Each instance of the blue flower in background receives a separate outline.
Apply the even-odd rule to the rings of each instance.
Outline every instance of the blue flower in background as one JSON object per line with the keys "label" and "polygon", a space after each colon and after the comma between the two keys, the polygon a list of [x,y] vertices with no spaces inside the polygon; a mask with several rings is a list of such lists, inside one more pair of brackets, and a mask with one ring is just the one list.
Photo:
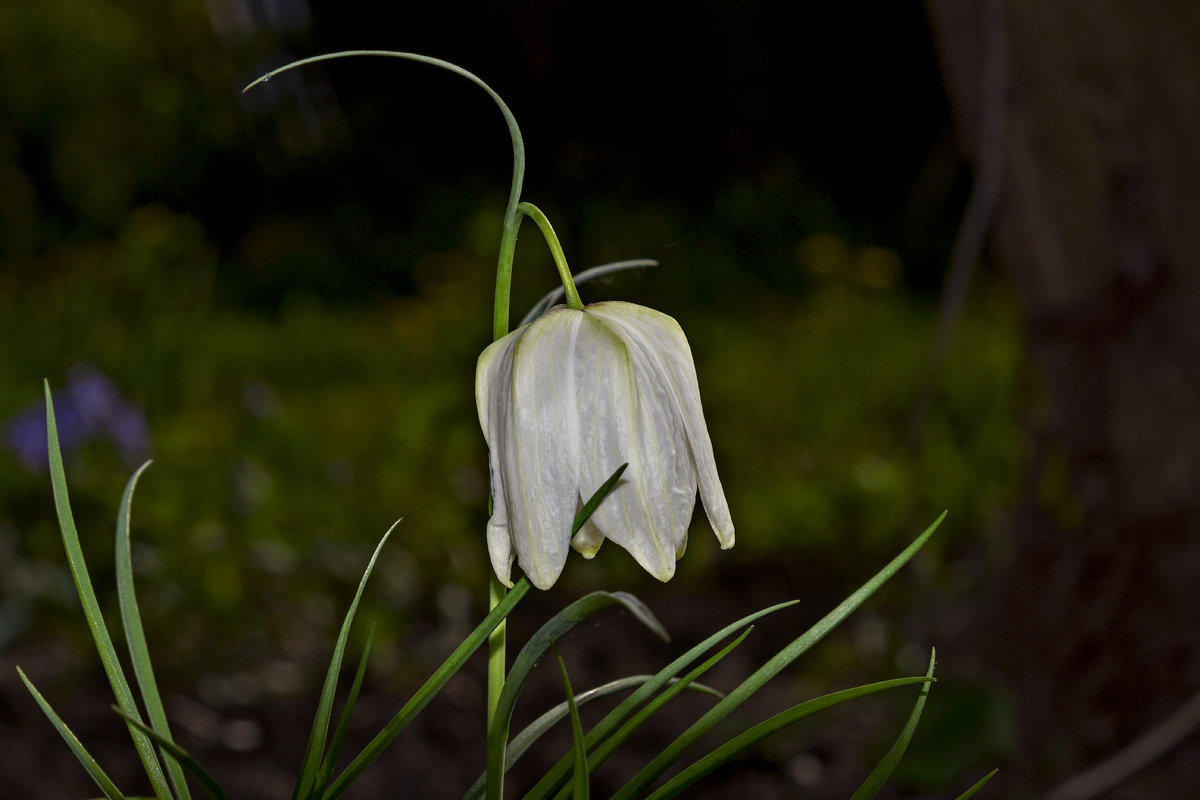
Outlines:
{"label": "blue flower in background", "polygon": [[[65,455],[91,441],[102,439],[110,441],[127,465],[134,467],[150,455],[151,447],[148,427],[141,410],[123,396],[112,381],[93,365],[82,363],[70,369],[67,385],[53,394],[60,446]],[[39,401],[20,412],[4,424],[4,445],[28,472],[41,472],[47,468],[48,456],[44,406]]]}

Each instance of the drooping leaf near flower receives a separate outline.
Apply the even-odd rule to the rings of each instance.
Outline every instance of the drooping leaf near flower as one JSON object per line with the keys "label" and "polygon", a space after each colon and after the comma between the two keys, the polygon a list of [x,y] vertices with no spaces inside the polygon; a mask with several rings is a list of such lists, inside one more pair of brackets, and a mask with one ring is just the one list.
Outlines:
{"label": "drooping leaf near flower", "polygon": [[[578,310],[560,306],[493,343],[479,358],[475,398],[488,447],[494,511],[487,527],[488,548],[497,577],[511,586],[511,565],[515,559],[536,587],[547,589],[558,579],[571,547],[592,558],[606,538],[626,549],[650,574],[669,581],[685,548],[697,490],[722,548],[733,547],[734,529],[717,470],[701,404],[695,368],[687,341],[676,320],[652,309],[625,302],[603,302]],[[590,496],[619,465],[629,463],[622,481],[572,540],[571,521],[582,499]]]}

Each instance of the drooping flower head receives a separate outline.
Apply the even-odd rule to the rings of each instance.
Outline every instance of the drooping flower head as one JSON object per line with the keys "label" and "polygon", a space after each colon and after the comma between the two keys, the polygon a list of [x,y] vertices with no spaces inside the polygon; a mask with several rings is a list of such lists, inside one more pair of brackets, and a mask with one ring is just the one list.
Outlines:
{"label": "drooping flower head", "polygon": [[[607,538],[624,548],[650,573],[664,582],[673,576],[677,559],[683,554],[697,490],[723,550],[734,545],[734,528],[716,468],[712,446],[703,415],[695,368],[686,338],[675,319],[648,308],[625,302],[603,302],[577,309],[560,306],[493,343],[478,359],[476,397],[481,425],[488,444],[493,510],[487,529],[488,548],[495,573],[508,587],[514,558],[537,588],[547,589],[559,578],[571,546],[590,559]],[[621,481],[574,538],[569,535],[577,508],[624,462],[629,465]]]}

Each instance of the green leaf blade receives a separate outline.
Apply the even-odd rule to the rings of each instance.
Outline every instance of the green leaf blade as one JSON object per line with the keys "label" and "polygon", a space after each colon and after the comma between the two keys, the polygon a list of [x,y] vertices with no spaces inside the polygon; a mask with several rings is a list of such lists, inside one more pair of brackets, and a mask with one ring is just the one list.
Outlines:
{"label": "green leaf blade", "polygon": [[352,714],[361,690],[375,635],[375,626],[372,622],[364,647],[345,705],[319,773],[317,784],[323,792],[329,781],[347,731]]}
{"label": "green leaf blade", "polygon": [[[48,382],[44,382],[48,452],[52,487],[58,519],[68,563],[93,641],[119,706],[127,716],[137,720],[141,718],[102,614],[88,571],[70,504],[64,464],[59,442],[52,398]],[[170,800],[171,792],[150,739],[134,726],[130,726],[130,734],[136,750],[157,797],[161,800]]]}
{"label": "green leaf blade", "polygon": [[[652,680],[645,683],[594,726],[585,738],[589,750],[613,732],[680,672],[724,639],[761,618],[780,610],[795,605],[798,601],[792,600],[771,606],[745,616],[727,625],[687,651],[657,673]],[[559,760],[525,796],[525,800],[545,800],[553,794],[566,778],[571,766],[568,754]]]}
{"label": "green leaf blade", "polygon": [[549,647],[564,634],[595,613],[612,605],[622,605],[640,621],[663,638],[667,638],[666,632],[650,610],[633,595],[623,592],[600,592],[592,593],[572,603],[549,620],[532,636],[515,659],[500,696],[492,724],[488,731],[486,796],[493,799],[502,795],[505,755],[509,723],[518,697],[533,669]]}
{"label": "green leaf blade", "polygon": [[646,798],[646,800],[665,800],[675,797],[699,780],[749,747],[783,728],[800,720],[837,705],[868,695],[894,688],[927,682],[927,678],[914,677],[889,680],[832,693],[798,704],[748,729],[695,762]]}
{"label": "green leaf blade", "polygon": [[312,795],[323,759],[324,750],[337,682],[350,630],[360,601],[373,568],[384,545],[401,520],[397,520],[382,537],[367,564],[349,608],[344,618],[327,672],[318,704],[318,709],[311,728],[301,767],[301,773],[292,797],[301,800],[308,800]]}
{"label": "green leaf blade", "polygon": [[[673,685],[653,699],[634,715],[611,736],[593,751],[590,761],[593,770],[610,757],[641,725],[685,688],[689,687],[698,678],[718,663],[744,640],[752,629],[751,625],[733,641],[699,665]],[[561,789],[555,797],[562,798],[564,794]]]}
{"label": "green leaf blade", "polygon": [[584,747],[582,727],[576,703],[566,667],[556,646],[551,645],[558,665],[563,682],[571,725],[572,737],[572,750],[574,757],[573,800],[589,800],[590,792],[588,777],[588,760],[586,751]]}
{"label": "green leaf blade", "polygon": [[946,517],[944,512],[917,539],[858,589],[791,643],[786,646],[684,732],[613,796],[612,800],[632,800],[679,758],[683,751],[697,741],[779,672],[819,641],[862,604],[916,554]]}
{"label": "green leaf blade", "polygon": [[82,743],[53,709],[21,669],[17,667],[18,675],[36,702],[89,775],[109,800],[127,800],[87,750]]}
{"label": "green leaf blade", "polygon": [[167,752],[190,773],[195,777],[197,781],[214,800],[229,800],[227,795],[212,775],[200,765],[198,761],[185,750],[170,740],[162,736],[156,731],[145,723],[126,714],[119,708],[114,705],[113,710],[129,724],[135,727]]}
{"label": "green leaf blade", "polygon": [[889,750],[858,789],[852,796],[850,800],[868,800],[874,797],[899,764],[915,731],[920,718],[932,683],[936,660],[936,649],[932,653],[925,680],[913,709],[901,732]]}
{"label": "green leaf blade", "polygon": [[979,791],[997,774],[998,770],[994,769],[975,784],[955,799],[958,800],[969,800]]}
{"label": "green leaf blade", "polygon": [[[139,478],[152,462],[148,461],[139,467],[129,479],[122,495],[117,518],[115,543],[115,574],[119,604],[126,641],[134,673],[152,728],[166,740],[172,741],[169,725],[158,688],[142,623],[134,583],[130,531],[132,498]],[[182,800],[190,800],[190,794],[182,766],[172,758],[166,756],[165,762],[169,779],[176,796]]]}
{"label": "green leaf blade", "polygon": [[519,602],[532,588],[527,578],[522,577],[516,584],[476,628],[451,654],[369,744],[358,754],[321,795],[324,800],[331,800],[341,795],[349,786],[384,750],[431,700],[445,684],[483,643],[494,629],[509,615]]}

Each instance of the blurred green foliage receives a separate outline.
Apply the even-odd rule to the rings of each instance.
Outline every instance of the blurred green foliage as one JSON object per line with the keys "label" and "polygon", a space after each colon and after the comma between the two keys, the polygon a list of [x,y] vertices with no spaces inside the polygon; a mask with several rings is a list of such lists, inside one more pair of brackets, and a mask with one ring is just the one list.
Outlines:
{"label": "blurred green foliage", "polygon": [[[0,410],[9,413],[37,400],[41,376],[57,381],[75,361],[93,362],[143,407],[152,429],[156,462],[135,499],[136,560],[150,627],[169,641],[167,658],[175,668],[282,658],[318,664],[340,600],[391,520],[405,518],[383,558],[373,598],[384,628],[378,668],[395,669],[407,625],[462,627],[481,607],[487,559],[481,538],[487,495],[486,460],[473,405],[473,363],[487,336],[490,254],[464,246],[421,259],[414,295],[382,299],[369,307],[334,308],[301,294],[267,317],[213,306],[213,253],[194,221],[153,205],[136,210],[111,242],[71,250],[71,266],[59,275],[28,276],[0,307],[7,369]],[[687,267],[669,261],[656,271],[592,290],[639,301],[647,294],[680,318],[692,342],[719,462],[740,535],[734,552],[717,554],[700,515],[680,580],[703,581],[718,559],[769,563],[795,559],[798,577],[854,580],[864,558],[885,559],[921,524],[946,507],[954,514],[928,560],[942,563],[962,547],[978,551],[1015,485],[1021,451],[1014,410],[1019,348],[1012,300],[1001,286],[985,286],[970,304],[920,449],[911,450],[905,438],[932,333],[929,301],[910,295],[901,284],[864,286],[844,264],[809,264],[813,285],[801,295],[731,288],[736,303],[719,305],[677,291]],[[26,475],[11,458],[0,459],[7,594],[54,595],[74,623],[45,475]],[[108,445],[95,442],[68,461],[73,496],[97,570],[108,570],[112,513],[128,471]],[[608,550],[595,563],[571,568],[567,575],[592,586],[610,569],[615,581],[639,583],[638,572]],[[545,284],[554,276],[540,255],[518,266]],[[955,574],[943,569],[931,577],[958,592]],[[45,575],[49,585],[27,586],[17,575]]]}
{"label": "blurred green foliage", "polygon": [[[486,457],[473,403],[474,364],[490,333],[491,284],[508,165],[460,176],[453,159],[430,162],[442,177],[420,184],[422,155],[397,146],[353,153],[344,120],[316,109],[321,135],[306,139],[288,98],[241,107],[232,54],[209,30],[203,4],[167,2],[146,7],[51,0],[0,6],[0,262],[0,421],[39,402],[43,377],[57,388],[77,362],[93,363],[143,410],[153,437],[155,465],[140,482],[133,510],[134,559],[149,642],[165,684],[213,703],[237,703],[311,688],[327,657],[337,619],[379,537],[396,518],[405,518],[382,555],[360,615],[381,625],[372,666],[378,682],[410,687],[482,614],[488,565],[482,536],[487,502]],[[533,151],[526,197],[548,211],[576,269],[628,257],[657,257],[663,266],[583,287],[584,301],[619,298],[656,307],[679,319],[692,344],[717,457],[739,534],[736,549],[719,553],[701,513],[672,591],[705,592],[722,572],[773,574],[793,597],[833,598],[895,552],[944,508],[952,514],[918,564],[920,577],[880,595],[887,605],[818,657],[827,674],[842,673],[863,657],[906,653],[905,612],[935,596],[948,603],[979,590],[988,560],[1003,554],[997,523],[1016,487],[1023,453],[1017,413],[1021,351],[1016,300],[1003,282],[985,275],[970,298],[918,448],[907,439],[933,339],[935,302],[912,287],[913,268],[886,238],[844,217],[786,156],[713,189],[713,202],[687,205],[654,193],[583,196]],[[0,451],[0,646],[53,638],[88,648],[59,540],[48,479]],[[109,445],[97,441],[73,453],[66,462],[76,517],[102,600],[110,602],[115,507],[130,469]],[[557,591],[567,597],[592,587],[645,589],[652,581],[611,544],[591,563],[573,557]],[[524,232],[514,279],[514,322],[554,281],[553,269],[537,235]],[[947,713],[972,714],[984,701],[966,691]],[[488,146],[505,155],[500,121],[489,116]],[[353,124],[377,124],[367,103]]]}

